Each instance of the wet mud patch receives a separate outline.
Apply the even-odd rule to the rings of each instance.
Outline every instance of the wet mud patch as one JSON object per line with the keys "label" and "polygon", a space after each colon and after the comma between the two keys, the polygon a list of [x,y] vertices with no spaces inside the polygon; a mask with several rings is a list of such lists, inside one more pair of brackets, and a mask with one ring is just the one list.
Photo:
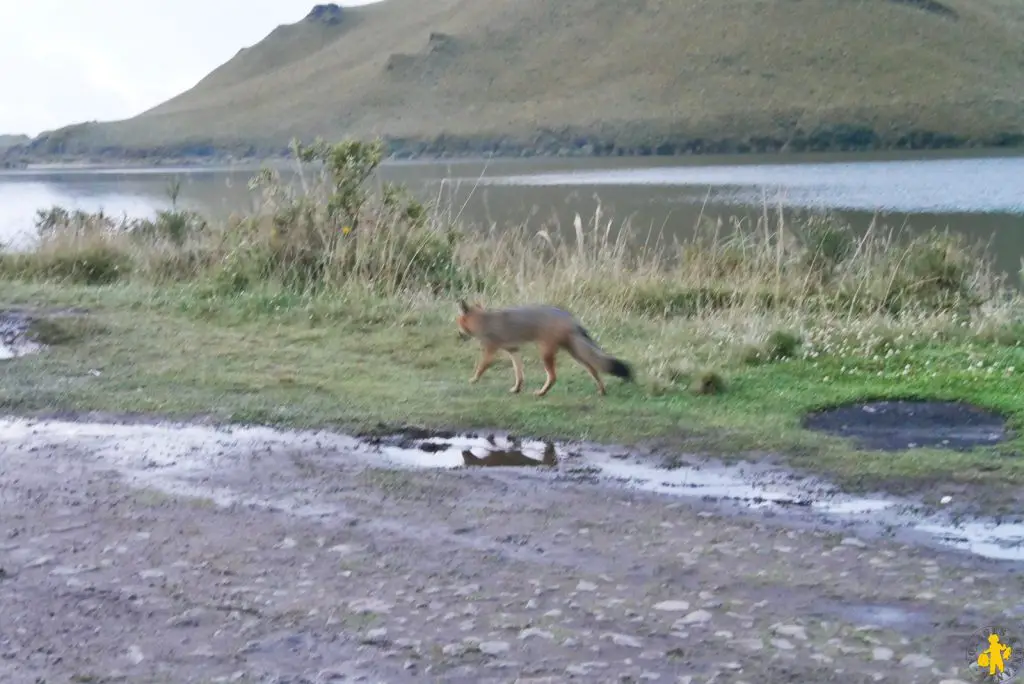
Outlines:
{"label": "wet mud patch", "polygon": [[915,400],[887,400],[858,402],[815,411],[804,417],[803,426],[807,429],[853,439],[862,448],[883,451],[895,451],[924,447],[940,448],[965,451],[981,446],[992,446],[1009,438],[1005,417],[994,412],[963,402]]}
{"label": "wet mud patch", "polygon": [[5,311],[0,311],[0,360],[16,358],[37,352],[41,349],[41,345],[33,341],[28,334],[31,323],[31,318],[19,312]]}
{"label": "wet mud patch", "polygon": [[[104,472],[116,472],[134,485],[176,496],[200,497],[216,506],[270,504],[244,490],[267,461],[301,465],[325,476],[354,467],[382,474],[378,487],[412,491],[423,482],[411,470],[457,471],[465,478],[483,476],[510,484],[526,480],[536,489],[575,486],[627,489],[662,498],[666,505],[691,505],[707,509],[709,515],[745,515],[771,519],[782,525],[830,530],[860,538],[895,537],[937,548],[956,549],[985,558],[1024,563],[1024,522],[967,515],[951,506],[927,507],[920,501],[881,494],[873,497],[851,495],[822,480],[799,476],[770,464],[745,461],[728,465],[686,454],[659,455],[599,444],[538,441],[501,433],[465,434],[408,429],[396,434],[359,437],[322,430],[281,430],[258,426],[229,426],[131,421],[97,422],[0,418],[0,454],[74,448],[80,455],[76,462],[90,462]],[[274,508],[298,515],[320,515],[326,508],[300,498],[272,502]],[[440,490],[414,498],[450,498]]]}
{"label": "wet mud patch", "polygon": [[712,505],[724,512],[761,515],[782,522],[855,531],[870,536],[896,536],[938,547],[953,548],[992,559],[1024,562],[1024,522],[971,516],[947,507],[936,512],[919,500],[886,495],[862,496],[849,495],[828,482],[811,477],[801,477],[780,468],[758,463],[723,464],[680,453],[659,459],[647,454],[595,444],[539,441],[498,434],[461,434],[408,428],[390,436],[377,435],[363,440],[368,449],[385,461],[399,467],[450,469],[482,466],[515,468],[520,477],[548,477],[552,483],[571,483],[628,488]]}
{"label": "wet mud patch", "polygon": [[85,317],[86,311],[80,309],[40,310],[15,308],[0,310],[0,360],[16,358],[39,352],[49,346],[72,343],[80,339],[91,332],[90,325]]}

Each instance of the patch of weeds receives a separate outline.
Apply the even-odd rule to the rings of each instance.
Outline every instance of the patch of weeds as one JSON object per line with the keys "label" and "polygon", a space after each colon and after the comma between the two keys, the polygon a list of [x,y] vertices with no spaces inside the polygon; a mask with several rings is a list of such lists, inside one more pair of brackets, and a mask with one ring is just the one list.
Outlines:
{"label": "patch of weeds", "polygon": [[789,331],[781,330],[776,330],[771,333],[768,338],[766,344],[766,350],[768,358],[771,361],[793,358],[800,346],[802,341],[799,335]]}
{"label": "patch of weeds", "polygon": [[747,344],[739,349],[739,358],[745,365],[755,366],[795,358],[802,343],[802,338],[797,334],[787,330],[774,330],[761,344]]}
{"label": "patch of weeds", "polygon": [[686,464],[682,456],[678,454],[671,454],[663,460],[660,466],[662,469],[670,471],[677,470],[685,466]]}
{"label": "patch of weeds", "polygon": [[701,396],[721,394],[726,390],[726,383],[724,378],[717,372],[713,370],[705,370],[695,374],[689,384],[689,391],[695,395]]}
{"label": "patch of weeds", "polygon": [[36,318],[31,321],[28,328],[28,334],[35,342],[48,346],[72,345],[80,343],[88,338],[103,334],[107,331],[103,326],[88,318],[76,316],[74,317],[51,317]]}

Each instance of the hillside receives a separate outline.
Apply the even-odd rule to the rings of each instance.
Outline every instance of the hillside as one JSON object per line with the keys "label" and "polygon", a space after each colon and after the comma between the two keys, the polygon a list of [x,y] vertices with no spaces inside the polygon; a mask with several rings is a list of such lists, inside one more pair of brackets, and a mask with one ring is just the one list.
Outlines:
{"label": "hillside", "polygon": [[360,8],[319,7],[301,22],[276,28],[265,40],[240,52],[186,92],[134,118],[122,122],[81,124],[39,136],[23,153],[44,154],[176,155],[257,154],[282,151],[291,137],[385,134],[400,152],[579,152],[586,153],[723,151],[1024,144],[1024,3],[1014,0],[508,0],[389,0]]}

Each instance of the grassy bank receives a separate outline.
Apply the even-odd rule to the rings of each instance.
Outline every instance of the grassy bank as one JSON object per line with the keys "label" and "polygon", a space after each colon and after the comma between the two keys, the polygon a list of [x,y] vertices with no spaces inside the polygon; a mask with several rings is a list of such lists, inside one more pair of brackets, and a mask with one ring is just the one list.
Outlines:
{"label": "grassy bank", "polygon": [[[943,232],[903,237],[877,226],[862,236],[825,217],[789,226],[768,213],[756,224],[707,222],[691,241],[670,244],[599,215],[582,220],[565,236],[520,228],[463,231],[444,208],[423,206],[398,189],[371,181],[381,150],[372,144],[350,143],[298,150],[306,163],[304,191],[294,195],[269,171],[253,180],[263,200],[259,210],[215,226],[188,212],[169,211],[148,222],[49,210],[39,213],[39,246],[27,253],[0,253],[1,305],[84,306],[92,313],[83,319],[56,318],[41,332],[59,342],[44,354],[3,364],[0,405],[10,411],[98,410],[183,416],[206,415],[229,421],[370,428],[381,423],[516,430],[534,435],[626,442],[661,441],[680,448],[728,454],[771,449],[793,464],[829,473],[849,484],[920,487],[938,480],[1009,487],[1024,483],[1019,441],[966,454],[921,450],[892,454],[859,453],[849,443],[801,431],[798,420],[806,410],[861,397],[920,397],[962,399],[1004,411],[1017,429],[1024,423],[1024,403],[1017,390],[1024,357],[1020,344],[1022,301],[993,271],[985,252]],[[559,381],[548,397],[510,396],[511,365],[501,359],[475,387],[468,384],[478,347],[458,342],[453,321],[458,297],[496,305],[544,301],[573,310],[605,349],[632,362],[639,377],[636,386],[609,381],[609,396],[599,399],[587,374],[563,356]],[[544,377],[535,353],[525,353],[527,388],[538,388]]]}

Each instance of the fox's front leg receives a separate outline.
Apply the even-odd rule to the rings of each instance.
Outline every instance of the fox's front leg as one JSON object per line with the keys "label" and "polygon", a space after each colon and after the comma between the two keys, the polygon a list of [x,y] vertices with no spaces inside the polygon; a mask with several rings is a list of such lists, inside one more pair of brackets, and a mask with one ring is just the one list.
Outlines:
{"label": "fox's front leg", "polygon": [[516,350],[508,350],[508,353],[511,358],[513,366],[515,381],[513,386],[510,390],[510,393],[517,394],[521,391],[524,381],[524,376],[522,360]]}
{"label": "fox's front leg", "polygon": [[483,349],[481,357],[478,363],[474,374],[470,381],[471,384],[476,383],[491,364],[493,363],[496,350],[492,347],[488,346]]}

